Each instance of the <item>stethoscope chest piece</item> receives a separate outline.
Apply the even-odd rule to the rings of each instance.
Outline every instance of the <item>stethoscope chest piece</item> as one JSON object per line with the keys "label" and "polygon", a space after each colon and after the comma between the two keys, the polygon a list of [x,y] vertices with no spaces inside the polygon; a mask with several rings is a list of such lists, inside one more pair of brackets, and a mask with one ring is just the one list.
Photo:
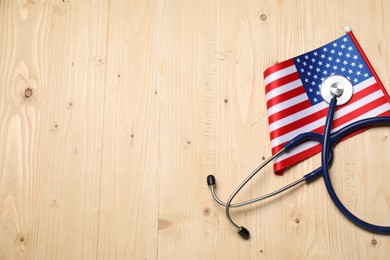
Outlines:
{"label": "stethoscope chest piece", "polygon": [[321,95],[324,100],[328,103],[330,103],[331,99],[335,96],[336,96],[338,106],[341,105],[346,104],[351,98],[353,94],[353,87],[350,81],[346,78],[342,76],[338,75],[334,75],[329,77],[324,80],[321,86]]}

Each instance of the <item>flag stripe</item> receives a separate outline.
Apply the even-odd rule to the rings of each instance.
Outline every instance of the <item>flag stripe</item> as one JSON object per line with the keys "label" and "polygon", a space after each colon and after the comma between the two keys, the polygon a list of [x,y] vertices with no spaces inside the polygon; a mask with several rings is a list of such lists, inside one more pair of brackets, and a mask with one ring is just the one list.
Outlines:
{"label": "flag stripe", "polygon": [[294,73],[292,72],[296,72],[296,68],[294,64],[292,64],[292,65],[288,67],[275,72],[269,75],[265,78],[264,83],[265,86],[269,84],[271,82],[288,75]]}
{"label": "flag stripe", "polygon": [[289,59],[282,62],[278,63],[277,63],[274,65],[265,70],[263,74],[264,74],[264,78],[265,78],[271,74],[287,67],[288,67],[295,64],[294,63],[292,59]]}
{"label": "flag stripe", "polygon": [[297,111],[309,109],[311,106],[311,104],[309,100],[305,100],[305,101],[299,103],[291,106],[272,115],[268,117],[269,124],[275,123],[276,122],[282,119],[291,115],[291,111]]}
{"label": "flag stripe", "polygon": [[300,87],[302,87],[302,83],[297,72],[291,75],[293,75],[298,77],[299,78],[295,80],[286,84],[271,90],[272,91],[267,92],[266,97],[266,101],[268,101],[280,95],[297,88]]}
{"label": "flag stripe", "polygon": [[[297,109],[292,107],[286,111],[278,117],[278,120],[269,120],[270,130],[271,131],[275,130],[276,128],[281,127],[290,123],[296,120],[296,118],[301,118],[305,115],[309,115],[317,112],[323,109],[328,107],[328,104],[324,103],[321,102],[313,106],[308,105],[306,109]],[[354,99],[356,94],[362,90],[370,86],[371,85],[376,83],[375,78],[371,77],[366,80],[354,86],[354,94],[352,98]],[[299,111],[300,112],[292,113],[295,111]],[[289,112],[290,110],[290,114],[289,114],[285,112]]]}
{"label": "flag stripe", "polygon": [[275,105],[267,110],[268,114],[268,116],[270,116],[278,112],[278,111],[286,109],[290,107],[291,105],[291,103],[299,103],[308,100],[307,95],[305,92],[304,94],[302,94],[293,98],[287,100],[276,105]]}
{"label": "flag stripe", "polygon": [[266,102],[267,106],[267,107],[271,108],[275,105],[279,104],[282,102],[290,99],[300,95],[302,94],[306,95],[306,93],[305,89],[301,86],[302,87],[295,88],[289,91],[285,92],[277,97],[269,100],[269,101]]}
{"label": "flag stripe", "polygon": [[[298,79],[300,80],[300,78],[298,73],[295,69],[292,73],[282,77],[270,82],[269,84],[265,86],[265,90],[267,94],[268,93],[274,89],[276,89],[280,87]],[[302,87],[302,82],[301,85]]]}

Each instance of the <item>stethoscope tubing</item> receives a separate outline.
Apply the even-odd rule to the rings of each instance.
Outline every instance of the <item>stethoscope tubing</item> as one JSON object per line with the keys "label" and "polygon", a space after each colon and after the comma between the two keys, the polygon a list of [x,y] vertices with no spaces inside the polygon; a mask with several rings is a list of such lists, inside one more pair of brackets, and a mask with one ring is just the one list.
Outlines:
{"label": "stethoscope tubing", "polygon": [[[349,211],[343,204],[338,197],[333,187],[330,177],[329,170],[334,158],[333,151],[334,146],[344,137],[357,131],[372,126],[374,126],[390,124],[390,117],[377,117],[360,120],[350,124],[335,132],[331,133],[332,124],[337,102],[335,97],[331,100],[325,124],[323,135],[317,133],[311,132],[301,134],[294,138],[284,146],[281,150],[265,161],[252,172],[235,190],[231,195],[226,203],[219,199],[215,192],[215,188],[216,184],[214,176],[210,175],[207,178],[208,186],[210,187],[213,198],[222,206],[224,206],[227,219],[232,226],[236,228],[237,232],[245,239],[249,239],[249,232],[245,227],[237,225],[232,219],[230,215],[230,208],[244,206],[272,197],[295,186],[304,181],[308,183],[314,180],[318,177],[322,175],[324,178],[325,185],[329,195],[335,205],[345,217],[358,226],[371,232],[383,234],[390,234],[390,226],[380,226],[369,223],[359,218]],[[321,161],[321,166],[315,170],[303,176],[302,178],[279,189],[257,198],[234,204],[231,203],[235,197],[244,186],[267,164],[282,154],[291,150],[295,147],[308,140],[315,140],[322,144]]]}

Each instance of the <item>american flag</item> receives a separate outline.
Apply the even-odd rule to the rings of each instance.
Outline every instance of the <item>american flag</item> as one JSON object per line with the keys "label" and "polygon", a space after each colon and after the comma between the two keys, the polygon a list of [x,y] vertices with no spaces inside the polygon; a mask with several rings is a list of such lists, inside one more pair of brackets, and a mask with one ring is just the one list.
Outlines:
{"label": "american flag", "polygon": [[[354,91],[352,98],[347,104],[337,107],[334,118],[332,131],[335,131],[355,121],[366,118],[380,116],[390,116],[390,99],[386,91],[365,55],[353,34],[350,32],[322,47],[272,66],[264,72],[264,80],[272,154],[277,152],[290,140],[301,133],[312,131],[313,132],[322,133],[328,108],[328,104],[322,99],[320,92],[320,86],[325,79],[332,75],[340,75],[345,77],[352,83]],[[314,141],[309,141],[282,155],[274,163],[274,172],[280,175],[287,166],[288,167],[320,152],[322,146]]]}

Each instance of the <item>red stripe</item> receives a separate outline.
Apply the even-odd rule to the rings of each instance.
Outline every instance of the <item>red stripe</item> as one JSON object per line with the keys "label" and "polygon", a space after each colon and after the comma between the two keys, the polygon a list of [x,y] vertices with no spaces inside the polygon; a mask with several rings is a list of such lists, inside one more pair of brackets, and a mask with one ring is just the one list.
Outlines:
{"label": "red stripe", "polygon": [[294,65],[294,61],[291,59],[287,60],[286,60],[280,63],[278,63],[272,66],[265,70],[263,74],[265,78],[271,74],[275,72],[290,66]]}
{"label": "red stripe", "polygon": [[311,104],[309,100],[306,100],[302,102],[287,108],[280,111],[268,117],[269,125],[275,122],[293,114],[297,112],[295,111],[298,111],[311,107]]}
{"label": "red stripe", "polygon": [[365,61],[371,72],[375,78],[379,85],[382,90],[387,98],[387,102],[390,102],[390,97],[386,90],[377,74],[374,69],[366,55],[355,37],[352,31],[351,30],[348,34],[354,43],[361,55]]}
{"label": "red stripe", "polygon": [[293,89],[277,96],[267,101],[267,109],[271,108],[273,106],[290,99],[302,94],[306,93],[304,88],[302,87],[304,86],[300,86],[300,87]]}
{"label": "red stripe", "polygon": [[270,91],[277,88],[281,87],[296,80],[300,79],[299,73],[297,72],[293,72],[295,73],[290,74],[273,81],[266,85],[265,90],[266,94]]}
{"label": "red stripe", "polygon": [[[274,130],[270,133],[271,139],[271,140],[279,136],[281,136],[285,134],[317,120],[321,118],[326,116],[328,109],[329,108],[324,108],[324,109],[297,120],[291,123]],[[372,93],[376,90],[379,90],[376,88],[376,84],[374,84],[353,95],[352,99],[346,104],[342,106],[338,106],[335,111],[337,111],[358,101],[362,98]]]}

